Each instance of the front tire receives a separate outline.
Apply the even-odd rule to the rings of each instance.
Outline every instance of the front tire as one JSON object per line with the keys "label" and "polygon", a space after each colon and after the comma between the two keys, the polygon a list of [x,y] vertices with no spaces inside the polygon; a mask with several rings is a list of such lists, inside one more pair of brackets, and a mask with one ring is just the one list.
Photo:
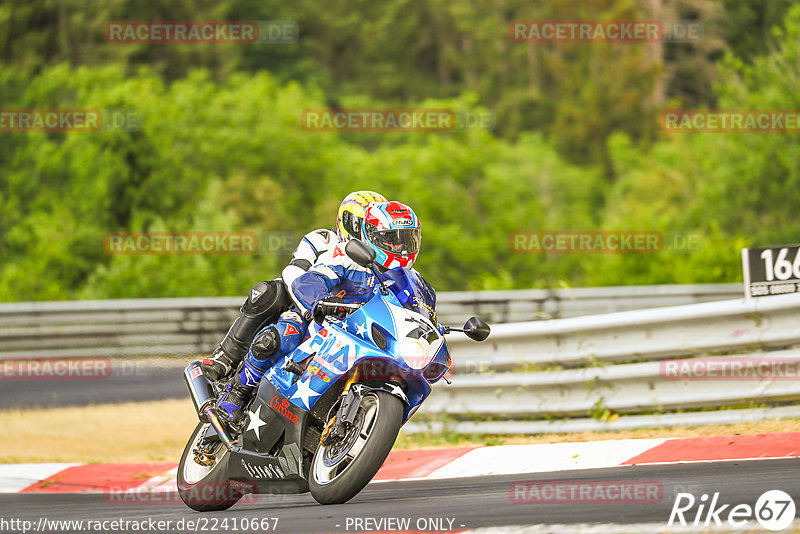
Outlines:
{"label": "front tire", "polygon": [[401,400],[387,392],[379,391],[371,391],[362,398],[353,432],[329,446],[320,444],[314,456],[309,474],[309,487],[312,495],[320,504],[340,504],[348,501],[362,490],[378,471],[388,455],[396,439],[401,426],[404,406]]}
{"label": "front tire", "polygon": [[201,512],[226,510],[235,504],[244,494],[240,489],[233,487],[227,476],[227,464],[229,457],[229,452],[223,443],[219,441],[209,449],[215,462],[210,466],[203,466],[195,461],[194,449],[198,447],[200,441],[209,431],[210,423],[199,423],[184,450],[177,471],[177,487],[179,495],[185,504],[194,510]]}

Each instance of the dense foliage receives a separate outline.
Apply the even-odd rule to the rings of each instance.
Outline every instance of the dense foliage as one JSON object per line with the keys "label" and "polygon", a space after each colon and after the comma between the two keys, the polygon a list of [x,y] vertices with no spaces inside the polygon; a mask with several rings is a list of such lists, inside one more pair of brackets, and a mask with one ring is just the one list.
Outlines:
{"label": "dense foliage", "polygon": [[[287,255],[108,255],[103,238],[111,231],[245,230],[301,234],[311,228],[332,225],[339,201],[349,191],[368,187],[414,206],[423,221],[423,249],[417,266],[439,290],[733,281],[740,278],[740,247],[798,241],[800,221],[791,215],[800,202],[800,144],[795,133],[659,133],[658,114],[664,108],[800,109],[800,8],[787,1],[658,1],[644,10],[634,1],[475,2],[384,0],[380,2],[303,1],[294,3],[249,0],[158,2],[16,1],[0,4],[0,108],[82,108],[138,110],[144,128],[129,132],[0,132],[0,301],[57,299],[242,294],[254,281],[275,276]],[[113,45],[102,42],[105,21],[126,19],[297,20],[302,34],[297,45]],[[523,44],[508,40],[508,22],[517,19],[574,18],[630,19],[640,17],[694,18],[705,22],[703,42],[653,46],[627,43]],[[494,112],[496,129],[432,133],[353,133],[305,131],[299,125],[303,109],[332,107],[384,107],[396,105]],[[509,249],[510,234],[527,230],[659,230],[673,243],[693,239],[691,250],[669,250],[654,254],[518,254]]]}

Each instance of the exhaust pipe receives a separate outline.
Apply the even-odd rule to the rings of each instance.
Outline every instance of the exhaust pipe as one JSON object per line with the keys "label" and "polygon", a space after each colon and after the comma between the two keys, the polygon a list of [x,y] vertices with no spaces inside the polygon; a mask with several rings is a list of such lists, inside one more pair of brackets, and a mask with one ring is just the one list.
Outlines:
{"label": "exhaust pipe", "polygon": [[193,404],[198,415],[201,415],[205,404],[209,401],[213,401],[215,397],[211,383],[205,377],[201,372],[201,360],[195,360],[190,363],[183,372],[184,379],[191,396]]}
{"label": "exhaust pipe", "polygon": [[201,372],[201,360],[195,360],[188,365],[184,371],[184,379],[191,396],[193,404],[201,422],[210,422],[210,423],[228,450],[232,450],[233,446],[232,441],[228,435],[213,409],[216,399],[211,383],[205,377]]}

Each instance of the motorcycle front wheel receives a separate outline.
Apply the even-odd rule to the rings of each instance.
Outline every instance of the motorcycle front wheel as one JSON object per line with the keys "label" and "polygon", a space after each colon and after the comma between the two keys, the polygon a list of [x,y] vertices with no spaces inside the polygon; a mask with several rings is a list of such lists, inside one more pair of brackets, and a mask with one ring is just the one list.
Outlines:
{"label": "motorcycle front wheel", "polygon": [[309,487],[312,495],[320,504],[340,504],[348,501],[362,490],[377,472],[390,452],[402,424],[403,402],[395,396],[383,391],[371,391],[362,398],[355,421],[345,436],[327,445],[320,444],[314,456],[309,475]]}

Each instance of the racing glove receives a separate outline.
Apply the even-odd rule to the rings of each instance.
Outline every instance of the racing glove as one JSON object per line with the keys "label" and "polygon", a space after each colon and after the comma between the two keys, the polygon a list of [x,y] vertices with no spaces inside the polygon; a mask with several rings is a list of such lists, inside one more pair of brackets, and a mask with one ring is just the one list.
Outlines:
{"label": "racing glove", "polygon": [[314,320],[318,323],[322,323],[326,316],[332,316],[338,319],[342,319],[348,315],[353,311],[352,306],[343,306],[344,301],[341,297],[335,296],[333,297],[328,297],[319,301],[314,309]]}

